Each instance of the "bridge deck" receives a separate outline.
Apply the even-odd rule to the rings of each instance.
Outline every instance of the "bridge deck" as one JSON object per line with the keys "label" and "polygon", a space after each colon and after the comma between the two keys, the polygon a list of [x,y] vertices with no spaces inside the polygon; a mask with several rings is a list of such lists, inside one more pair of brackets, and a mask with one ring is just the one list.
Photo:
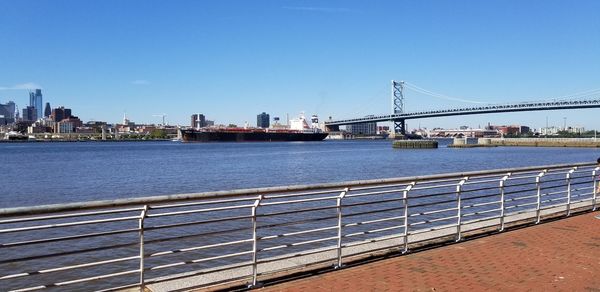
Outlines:
{"label": "bridge deck", "polygon": [[600,220],[595,216],[600,216],[600,212],[594,212],[564,219],[438,248],[352,267],[264,288],[258,291],[477,291],[482,290],[505,291],[544,291],[548,290],[571,291],[600,291]]}

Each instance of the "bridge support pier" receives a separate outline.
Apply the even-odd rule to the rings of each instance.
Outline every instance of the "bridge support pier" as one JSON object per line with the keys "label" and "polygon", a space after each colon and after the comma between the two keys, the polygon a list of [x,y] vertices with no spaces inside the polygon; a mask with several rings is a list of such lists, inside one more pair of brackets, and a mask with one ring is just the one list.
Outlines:
{"label": "bridge support pier", "polygon": [[399,120],[394,120],[394,128],[395,138],[398,139],[403,139],[406,135],[406,129],[405,119],[401,119]]}

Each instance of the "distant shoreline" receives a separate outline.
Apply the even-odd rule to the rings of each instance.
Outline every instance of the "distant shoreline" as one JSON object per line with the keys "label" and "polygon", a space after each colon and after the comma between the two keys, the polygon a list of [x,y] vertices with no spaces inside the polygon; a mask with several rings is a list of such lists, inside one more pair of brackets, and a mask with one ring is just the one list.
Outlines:
{"label": "distant shoreline", "polygon": [[148,140],[136,139],[126,140],[128,139],[120,140],[78,140],[73,140],[0,140],[0,143],[62,143],[85,142],[83,143],[92,142],[99,142],[103,143],[110,142],[180,142],[178,141],[173,141],[170,139],[156,139]]}

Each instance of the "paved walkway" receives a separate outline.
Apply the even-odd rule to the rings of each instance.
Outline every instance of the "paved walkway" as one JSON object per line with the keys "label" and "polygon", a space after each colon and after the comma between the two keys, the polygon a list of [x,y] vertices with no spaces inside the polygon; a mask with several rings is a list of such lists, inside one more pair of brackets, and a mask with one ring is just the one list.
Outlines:
{"label": "paved walkway", "polygon": [[585,291],[600,292],[600,218],[600,212],[594,212],[472,240],[452,245],[361,265],[263,288],[255,291],[416,291],[480,291],[484,290],[503,291]]}

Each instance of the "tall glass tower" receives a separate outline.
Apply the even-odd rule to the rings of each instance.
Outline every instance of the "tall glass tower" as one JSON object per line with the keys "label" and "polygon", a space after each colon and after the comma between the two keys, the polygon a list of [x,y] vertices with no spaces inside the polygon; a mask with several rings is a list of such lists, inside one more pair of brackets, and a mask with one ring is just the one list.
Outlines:
{"label": "tall glass tower", "polygon": [[44,117],[50,117],[52,112],[50,105],[50,104],[48,101],[45,106],[44,115]]}
{"label": "tall glass tower", "polygon": [[43,105],[41,89],[36,89],[35,92],[30,92],[30,106],[35,108],[36,113],[39,118],[43,117],[44,112]]}

